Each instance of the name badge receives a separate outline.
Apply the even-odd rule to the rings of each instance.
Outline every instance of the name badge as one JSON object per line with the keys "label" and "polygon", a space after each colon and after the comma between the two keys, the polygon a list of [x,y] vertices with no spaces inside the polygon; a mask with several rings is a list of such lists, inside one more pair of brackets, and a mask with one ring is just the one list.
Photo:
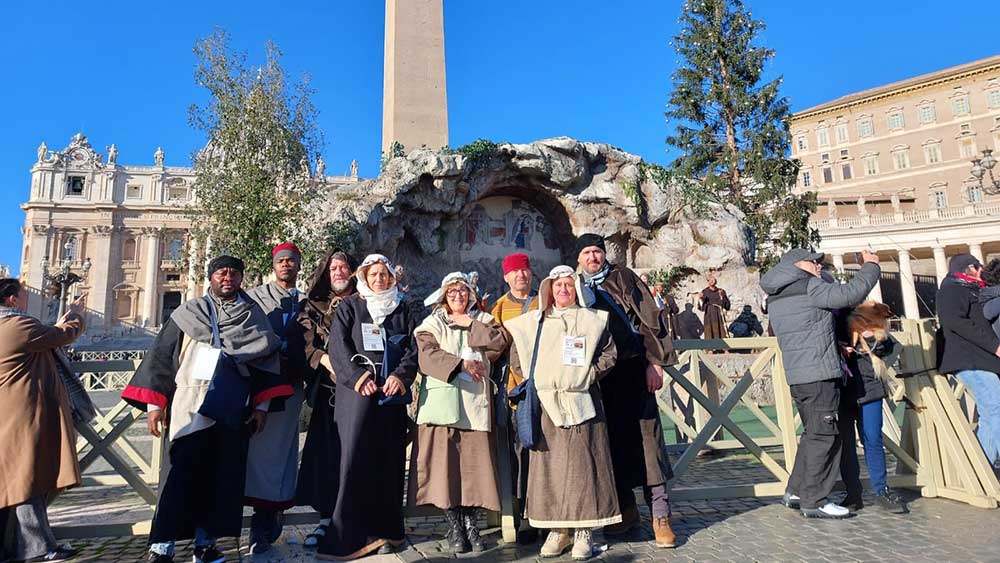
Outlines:
{"label": "name badge", "polygon": [[382,336],[382,329],[377,325],[369,323],[362,323],[362,334],[363,346],[365,351],[384,351],[384,342]]}
{"label": "name badge", "polygon": [[195,348],[193,361],[192,376],[194,379],[211,382],[221,355],[222,350],[206,345],[200,345]]}
{"label": "name badge", "polygon": [[586,343],[584,337],[580,337],[564,336],[563,343],[563,363],[565,366],[584,367],[586,359],[585,360]]}

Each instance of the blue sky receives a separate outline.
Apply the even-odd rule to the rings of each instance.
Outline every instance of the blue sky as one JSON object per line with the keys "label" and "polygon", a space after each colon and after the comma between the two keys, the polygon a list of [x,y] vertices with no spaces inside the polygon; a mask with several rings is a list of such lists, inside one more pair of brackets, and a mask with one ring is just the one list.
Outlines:
{"label": "blue sky", "polygon": [[[273,39],[283,49],[285,67],[294,74],[307,72],[313,76],[328,173],[346,173],[352,158],[358,158],[361,176],[377,175],[381,137],[382,60],[384,3],[380,0],[345,0],[268,2],[264,1],[115,0],[102,2],[12,0],[3,3],[4,34],[0,34],[0,189],[6,197],[0,211],[0,261],[16,267],[20,259],[20,227],[25,219],[18,203],[27,200],[36,147],[43,138],[53,150],[63,148],[75,132],[83,130],[98,151],[115,142],[121,164],[151,164],[156,146],[164,146],[167,165],[190,165],[190,155],[205,139],[187,124],[187,106],[205,98],[193,81],[192,43],[219,25],[231,33],[235,47],[249,51],[251,62],[261,60],[264,40]],[[663,140],[670,130],[662,115],[677,58],[668,43],[676,31],[682,0],[445,0],[446,49],[451,146],[459,146],[480,137],[516,143],[560,135],[610,143],[661,164],[671,160]],[[769,25],[761,40],[778,52],[768,72],[784,76],[783,92],[797,110],[852,92],[996,54],[995,18],[979,17],[982,6],[948,7],[937,2],[903,0],[808,2],[747,0],[755,15]]]}

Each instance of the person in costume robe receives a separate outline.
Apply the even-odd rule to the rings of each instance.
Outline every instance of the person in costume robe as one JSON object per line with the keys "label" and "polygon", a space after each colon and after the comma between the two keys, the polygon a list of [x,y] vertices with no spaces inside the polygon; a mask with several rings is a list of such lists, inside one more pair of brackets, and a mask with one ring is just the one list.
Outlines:
{"label": "person in costume robe", "polygon": [[593,550],[591,528],[618,524],[622,520],[615,485],[606,418],[598,382],[615,364],[616,354],[615,344],[608,329],[608,313],[579,307],[573,267],[557,266],[541,284],[539,291],[540,309],[511,320],[505,325],[512,336],[511,367],[517,374],[533,379],[541,409],[540,436],[530,457],[526,514],[533,528],[551,529],[540,551],[541,557],[559,557],[572,542],[572,557],[579,560],[590,559]]}
{"label": "person in costume robe", "polygon": [[296,505],[310,506],[321,515],[317,527],[304,539],[304,547],[314,548],[329,529],[337,493],[340,448],[334,413],[336,387],[333,371],[328,354],[328,341],[335,310],[346,298],[355,293],[355,279],[356,260],[339,249],[333,249],[322,258],[313,272],[308,283],[307,298],[298,317],[298,322],[304,335],[306,356],[309,369],[306,373],[306,399],[312,410],[300,465],[296,495]]}
{"label": "person in costume robe", "polygon": [[656,282],[653,288],[653,292],[664,324],[669,332],[671,339],[678,339],[680,331],[678,324],[678,316],[680,310],[674,297],[667,291],[663,282]]}
{"label": "person in costume robe", "polygon": [[[78,551],[57,542],[48,523],[46,497],[52,493],[78,485],[81,478],[76,449],[77,438],[72,417],[70,399],[57,367],[56,350],[76,340],[86,328],[82,314],[84,296],[70,304],[68,312],[52,327],[23,312],[27,304],[27,292],[18,279],[0,279],[0,413],[0,441],[3,453],[0,457],[0,560],[4,560],[4,550],[15,560],[62,561],[73,557]],[[5,532],[12,519],[14,545],[6,551],[3,545]]]}
{"label": "person in costume robe", "polygon": [[600,383],[607,421],[618,500],[622,513],[622,523],[604,527],[606,535],[621,535],[641,524],[632,488],[641,486],[652,514],[652,523],[657,546],[667,548],[676,546],[676,539],[670,525],[670,508],[666,484],[673,474],[666,448],[655,393],[663,386],[663,366],[675,364],[676,358],[670,337],[648,288],[631,269],[607,262],[604,237],[585,233],[577,240],[578,260],[582,297],[586,307],[607,311],[609,315],[609,327],[618,352],[615,367]]}
{"label": "person in costume robe", "polygon": [[730,310],[731,304],[726,291],[717,287],[717,280],[715,275],[708,275],[708,286],[699,293],[699,310],[704,311],[704,339],[719,339],[728,337],[727,324],[725,318],[725,312]]}
{"label": "person in costume robe", "polygon": [[500,507],[495,441],[493,433],[493,398],[490,376],[491,366],[507,347],[506,334],[489,314],[478,309],[474,285],[464,273],[454,271],[442,280],[438,301],[433,311],[415,330],[419,371],[422,376],[416,418],[416,435],[411,452],[407,506],[433,505],[443,510],[450,527],[447,537],[449,550],[456,553],[485,551],[485,544],[477,526],[478,508],[499,511]]}
{"label": "person in costume robe", "polygon": [[[208,266],[209,291],[205,297],[189,300],[176,309],[162,327],[121,397],[134,407],[147,411],[148,431],[158,438],[166,427],[169,440],[169,471],[162,485],[149,536],[151,563],[172,563],[175,541],[195,538],[194,563],[221,563],[225,558],[215,545],[216,538],[241,535],[247,452],[250,435],[265,429],[267,410],[280,408],[284,398],[293,395],[293,389],[281,377],[279,361],[280,338],[274,333],[264,311],[241,289],[244,267],[240,259],[223,255],[212,260]],[[213,322],[217,327],[221,351],[216,347]]]}
{"label": "person in costume robe", "polygon": [[296,287],[301,261],[301,252],[293,243],[287,242],[272,248],[272,258],[275,280],[252,289],[247,293],[264,311],[274,332],[281,340],[279,359],[282,376],[293,388],[294,394],[285,400],[284,410],[270,414],[263,430],[252,437],[249,444],[245,496],[245,503],[254,509],[251,521],[250,554],[266,553],[281,534],[280,512],[294,506],[299,447],[299,418],[304,398],[303,374],[308,368],[305,357],[303,333],[296,319],[304,298]]}
{"label": "person in costume robe", "polygon": [[[336,479],[338,484],[329,532],[319,540],[317,558],[325,560],[347,560],[359,558],[376,551],[388,554],[405,541],[402,505],[404,489],[406,433],[409,420],[403,400],[410,391],[417,369],[416,349],[411,341],[415,324],[407,306],[400,306],[394,277],[395,269],[385,256],[374,254],[365,258],[356,274],[358,293],[347,297],[335,310],[329,338],[329,360],[336,377],[336,407],[334,415],[340,448]],[[382,366],[387,360],[396,366]]]}
{"label": "person in costume robe", "polygon": [[[492,307],[491,315],[501,327],[504,323],[538,307],[537,294],[532,289],[532,274],[529,255],[521,253],[514,253],[505,257],[501,263],[505,280],[510,290],[500,297]],[[506,408],[508,412],[510,435],[511,480],[518,504],[515,510],[520,530],[517,536],[518,544],[532,544],[537,540],[538,531],[530,526],[523,517],[526,503],[526,493],[530,450],[522,447],[516,433],[517,425],[513,418],[514,410],[498,402],[496,409]],[[496,379],[504,388],[499,396],[503,398],[521,382],[521,377],[510,369],[509,357],[505,355],[495,366],[501,370]]]}

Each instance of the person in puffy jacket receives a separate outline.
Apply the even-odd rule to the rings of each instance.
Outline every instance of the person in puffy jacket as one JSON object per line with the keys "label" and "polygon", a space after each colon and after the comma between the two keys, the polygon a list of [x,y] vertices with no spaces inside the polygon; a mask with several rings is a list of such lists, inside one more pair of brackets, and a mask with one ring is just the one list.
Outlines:
{"label": "person in puffy jacket", "polygon": [[843,518],[851,515],[847,509],[827,499],[837,480],[842,446],[838,428],[838,413],[844,374],[835,334],[834,311],[859,305],[880,279],[881,273],[876,254],[867,250],[862,253],[864,264],[849,284],[843,284],[821,277],[823,254],[801,249],[792,249],[783,255],[779,263],[762,276],[760,284],[767,295],[770,321],[776,335],[792,397],[795,401],[803,422],[804,429],[785,494],[785,504],[791,508],[800,509],[804,516],[819,518]]}

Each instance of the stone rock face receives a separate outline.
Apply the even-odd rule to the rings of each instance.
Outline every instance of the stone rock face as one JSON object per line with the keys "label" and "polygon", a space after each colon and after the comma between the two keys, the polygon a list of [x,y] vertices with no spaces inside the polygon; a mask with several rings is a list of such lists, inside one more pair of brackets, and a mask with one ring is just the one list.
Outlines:
{"label": "stone rock face", "polygon": [[378,251],[406,266],[413,295],[421,297],[434,288],[446,273],[458,270],[480,272],[482,288],[496,295],[505,290],[499,259],[514,251],[531,255],[536,279],[558,263],[576,265],[574,237],[587,232],[608,236],[609,259],[640,270],[668,268],[683,265],[698,273],[720,270],[720,283],[742,302],[760,301],[755,297],[743,299],[742,294],[760,290],[744,262],[751,246],[740,212],[731,206],[713,206],[706,217],[693,217],[682,204],[677,185],[661,186],[644,175],[640,158],[608,145],[561,137],[524,144],[500,144],[493,150],[470,157],[422,148],[389,160],[379,178],[342,186],[332,191],[326,204],[330,220],[348,222],[358,230],[358,255]]}

